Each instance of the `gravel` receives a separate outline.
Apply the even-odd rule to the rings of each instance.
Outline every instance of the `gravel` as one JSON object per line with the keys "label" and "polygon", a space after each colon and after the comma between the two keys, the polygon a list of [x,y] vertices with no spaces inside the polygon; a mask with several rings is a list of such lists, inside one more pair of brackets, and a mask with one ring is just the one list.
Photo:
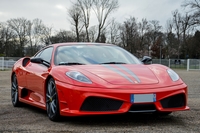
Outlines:
{"label": "gravel", "polygon": [[167,133],[171,132],[176,133],[199,133],[200,131],[200,71],[191,71],[187,72],[186,70],[175,70],[186,83],[188,86],[188,106],[190,107],[190,111],[186,111],[174,112],[167,116],[158,116],[150,114],[133,114],[113,115],[95,116],[73,117],[63,117],[60,122],[53,122],[48,119],[46,112],[40,109],[27,105],[21,107],[15,108],[12,105],[10,97],[10,77],[11,71],[0,71],[0,132],[14,132],[27,132],[33,133],[40,132],[49,132],[47,133],[56,132],[62,132],[67,133],[76,132],[78,133],[83,132],[88,133],[111,132],[135,132],[142,133],[144,132],[149,133],[158,132]]}

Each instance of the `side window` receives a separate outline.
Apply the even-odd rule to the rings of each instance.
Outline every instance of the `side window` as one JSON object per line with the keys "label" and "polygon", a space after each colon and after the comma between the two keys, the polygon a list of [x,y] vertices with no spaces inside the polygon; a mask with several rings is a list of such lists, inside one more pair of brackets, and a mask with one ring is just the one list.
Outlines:
{"label": "side window", "polygon": [[53,47],[48,47],[50,48],[47,48],[42,51],[37,55],[36,56],[41,58],[46,61],[50,63],[52,55]]}
{"label": "side window", "polygon": [[35,57],[40,57],[40,56],[43,51],[44,50],[41,51],[34,56]]}

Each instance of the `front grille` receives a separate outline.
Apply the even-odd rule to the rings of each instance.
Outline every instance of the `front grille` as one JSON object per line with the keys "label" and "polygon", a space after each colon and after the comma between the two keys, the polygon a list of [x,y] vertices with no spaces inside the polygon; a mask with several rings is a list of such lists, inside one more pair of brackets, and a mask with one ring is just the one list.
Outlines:
{"label": "front grille", "polygon": [[183,94],[176,94],[178,95],[171,96],[161,100],[161,104],[163,108],[173,108],[184,107],[186,102],[185,97],[185,95]]}
{"label": "front grille", "polygon": [[134,104],[130,107],[129,112],[152,112],[156,111],[156,108],[154,104]]}
{"label": "front grille", "polygon": [[118,100],[111,99],[109,98],[93,97],[90,97],[86,98],[82,105],[80,110],[83,111],[116,111],[120,109],[120,108],[123,103],[122,101]]}

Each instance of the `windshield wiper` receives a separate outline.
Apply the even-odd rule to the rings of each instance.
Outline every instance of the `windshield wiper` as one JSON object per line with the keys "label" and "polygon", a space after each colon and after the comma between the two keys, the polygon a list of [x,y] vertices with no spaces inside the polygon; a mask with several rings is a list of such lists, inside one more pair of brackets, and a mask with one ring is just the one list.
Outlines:
{"label": "windshield wiper", "polygon": [[103,63],[99,63],[102,64],[126,64],[128,63],[120,62],[107,62]]}
{"label": "windshield wiper", "polygon": [[84,65],[86,64],[75,62],[61,62],[57,65]]}

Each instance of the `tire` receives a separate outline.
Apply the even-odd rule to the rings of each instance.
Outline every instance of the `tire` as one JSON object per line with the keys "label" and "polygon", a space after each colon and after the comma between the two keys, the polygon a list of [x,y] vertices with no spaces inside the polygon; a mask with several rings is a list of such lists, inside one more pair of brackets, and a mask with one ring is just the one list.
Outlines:
{"label": "tire", "polygon": [[58,96],[57,93],[56,86],[55,82],[53,78],[49,79],[47,83],[46,98],[46,106],[47,114],[50,120],[53,121],[58,121],[60,119],[59,106]]}
{"label": "tire", "polygon": [[19,98],[18,85],[17,78],[15,74],[12,75],[11,86],[11,100],[14,107],[19,107],[21,104],[21,102],[19,102]]}

